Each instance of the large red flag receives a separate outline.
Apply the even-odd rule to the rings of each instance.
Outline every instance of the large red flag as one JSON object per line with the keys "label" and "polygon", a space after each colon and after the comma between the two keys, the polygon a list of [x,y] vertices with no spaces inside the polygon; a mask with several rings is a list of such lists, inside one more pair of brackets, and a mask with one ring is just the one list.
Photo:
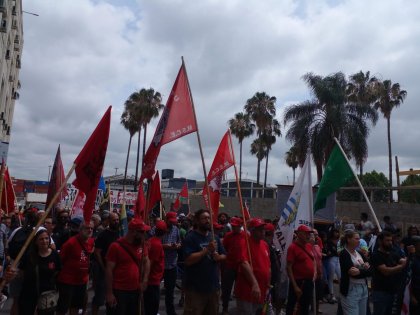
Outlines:
{"label": "large red flag", "polygon": [[184,183],[184,184],[176,200],[173,205],[173,209],[176,211],[178,211],[181,206],[181,204],[187,202],[188,200],[188,190],[187,183]]}
{"label": "large red flag", "polygon": [[13,185],[9,173],[8,168],[6,168],[4,172],[4,182],[2,196],[2,208],[6,210],[6,213],[13,213],[16,207],[16,202]]}
{"label": "large red flag", "polygon": [[197,131],[193,106],[190,95],[190,90],[184,64],[183,62],[176,79],[157,127],[151,143],[145,155],[143,162],[141,180],[147,178],[151,180],[155,172],[155,167],[161,146],[177,139],[193,132]]}
{"label": "large red flag", "polygon": [[156,205],[156,203],[162,201],[161,193],[160,182],[159,172],[157,170],[154,178],[151,183],[150,190],[150,195],[148,207],[147,212],[147,216]]}
{"label": "large red flag", "polygon": [[[210,201],[213,214],[214,217],[217,217],[219,208],[220,195],[221,183],[223,174],[225,170],[234,165],[234,160],[233,153],[231,150],[232,147],[230,143],[231,140],[229,131],[225,133],[225,134],[221,141],[212,164],[210,171],[207,177],[209,188]],[[207,206],[209,207],[207,191],[206,185],[203,190],[203,196]]]}
{"label": "large red flag", "polygon": [[84,212],[84,218],[85,222],[89,222],[91,218],[97,193],[100,177],[102,173],[104,163],[107,150],[110,129],[111,113],[111,106],[110,106],[99,123],[74,162],[76,165],[75,171],[76,175],[76,179],[73,181],[73,185],[80,190],[85,193],[86,197],[85,203],[83,208]]}
{"label": "large red flag", "polygon": [[143,187],[143,183],[141,181],[138,187],[138,194],[134,210],[135,216],[137,218],[145,219],[145,215],[144,215],[146,204]]}
{"label": "large red flag", "polygon": [[[60,144],[59,146],[56,155],[51,175],[49,183],[47,198],[46,205],[48,207],[52,199],[62,185],[65,179],[64,169],[62,163],[60,149]],[[55,206],[68,194],[67,191],[67,187],[64,187],[60,194],[60,197],[53,206]]]}

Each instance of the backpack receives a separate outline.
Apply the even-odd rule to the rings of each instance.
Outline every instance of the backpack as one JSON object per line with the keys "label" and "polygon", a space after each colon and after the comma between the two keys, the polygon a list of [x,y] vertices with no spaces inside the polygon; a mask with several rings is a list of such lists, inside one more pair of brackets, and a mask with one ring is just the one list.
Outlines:
{"label": "backpack", "polygon": [[16,259],[25,242],[29,236],[32,231],[32,227],[22,227],[14,234],[12,238],[9,242],[8,254],[12,259]]}

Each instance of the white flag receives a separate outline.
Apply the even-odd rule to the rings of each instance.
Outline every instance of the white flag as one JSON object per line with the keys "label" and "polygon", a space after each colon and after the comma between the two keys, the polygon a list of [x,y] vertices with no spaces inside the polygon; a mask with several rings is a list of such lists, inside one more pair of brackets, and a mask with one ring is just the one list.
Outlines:
{"label": "white flag", "polygon": [[[286,283],[288,279],[286,270],[287,260],[287,250],[293,240],[293,234],[299,225],[306,225],[312,228],[313,224],[313,201],[311,175],[311,155],[308,153],[305,163],[294,187],[284,209],[280,212],[280,219],[275,231],[274,244],[279,251],[281,256],[281,284]],[[281,287],[285,287],[282,284]]]}

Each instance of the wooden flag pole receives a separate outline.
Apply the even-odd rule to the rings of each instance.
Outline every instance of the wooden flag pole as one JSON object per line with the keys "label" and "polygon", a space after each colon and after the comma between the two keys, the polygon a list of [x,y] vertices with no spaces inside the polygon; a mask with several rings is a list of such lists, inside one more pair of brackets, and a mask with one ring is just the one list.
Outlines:
{"label": "wooden flag pole", "polygon": [[8,198],[7,189],[7,184],[4,185],[5,199],[6,213],[8,213],[8,208],[9,210],[8,204],[8,200],[7,196]]}
{"label": "wooden flag pole", "polygon": [[[44,213],[26,240],[22,248],[15,259],[13,261],[10,267],[13,270],[17,269],[16,268],[27,248],[37,232],[39,227],[42,225],[49,214],[52,208],[52,204],[53,206],[60,195],[62,193],[61,192],[67,184],[67,182],[72,174],[77,164],[73,164],[72,168],[71,168],[66,177],[64,182],[62,184],[59,189],[53,197]],[[6,283],[5,279],[3,279],[0,284],[0,292],[2,291]]]}
{"label": "wooden flag pole", "polygon": [[382,232],[382,229],[380,225],[376,215],[370,202],[369,198],[368,198],[364,189],[357,175],[351,166],[346,154],[345,153],[338,140],[335,136],[334,138],[334,142],[335,141],[344,157],[350,168],[359,186],[366,201],[368,205],[375,222],[378,228],[378,232]]}
{"label": "wooden flag pole", "polygon": [[[15,202],[13,206],[13,208],[15,211],[18,207],[17,206],[17,200],[15,192],[13,185],[13,183],[11,179],[11,176],[10,179],[10,180],[12,184],[11,187],[14,197]],[[9,175],[10,176],[10,172]]]}
{"label": "wooden flag pole", "polygon": [[245,214],[243,202],[242,197],[241,188],[237,170],[235,157],[233,147],[232,145],[231,132],[229,128],[229,140],[228,138],[229,146],[231,151],[231,155],[233,158],[233,164],[234,168],[238,194],[239,196],[239,200],[242,216],[244,219],[244,224],[243,226],[245,234],[245,238],[247,247],[248,254],[250,259],[250,263],[251,269],[253,268],[252,261],[252,254],[250,249],[249,238],[247,227],[247,225],[245,221]]}
{"label": "wooden flag pole", "polygon": [[182,61],[182,66],[184,69],[186,75],[186,79],[188,84],[189,90],[189,95],[191,100],[193,113],[196,126],[197,126],[197,137],[199,146],[202,165],[204,176],[204,180],[207,193],[209,213],[210,213],[210,218],[211,230],[212,240],[215,240],[214,228],[213,223],[214,221],[212,208],[210,196],[206,169],[205,165],[203,152],[201,142],[198,125],[196,116],[194,103],[191,91],[188,77],[183,57],[181,57]]}

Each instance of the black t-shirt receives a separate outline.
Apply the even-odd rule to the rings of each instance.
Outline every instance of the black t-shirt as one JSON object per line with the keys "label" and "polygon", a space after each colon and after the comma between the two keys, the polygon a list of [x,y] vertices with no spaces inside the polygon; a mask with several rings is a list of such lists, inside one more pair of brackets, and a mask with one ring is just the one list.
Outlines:
{"label": "black t-shirt", "polygon": [[116,241],[119,237],[119,231],[113,231],[109,229],[104,229],[106,230],[101,231],[95,241],[95,248],[101,250],[101,256],[103,260],[104,263],[107,251],[112,242]]}
{"label": "black t-shirt", "polygon": [[[201,293],[211,293],[220,288],[219,281],[219,264],[207,255],[198,262],[190,266],[185,266],[185,274],[186,288]],[[208,245],[211,240],[211,232],[206,235],[201,234],[196,231],[192,231],[187,234],[183,243],[183,249],[185,258],[194,253],[202,251]],[[226,254],[226,253],[218,237],[216,237],[217,248],[218,254]]]}
{"label": "black t-shirt", "polygon": [[402,271],[398,273],[387,276],[383,275],[378,269],[378,266],[385,264],[385,266],[389,267],[393,267],[397,266],[399,261],[402,257],[397,251],[393,250],[389,252],[383,252],[379,250],[374,251],[372,255],[371,262],[374,269],[372,280],[372,286],[373,290],[378,291],[383,291],[393,293],[397,292],[401,286],[401,282],[403,279],[404,274]]}
{"label": "black t-shirt", "polygon": [[[19,268],[24,271],[24,279],[23,288],[24,292],[37,292],[39,287],[39,293],[46,291],[52,290],[56,289],[56,276],[61,269],[61,262],[58,253],[53,249],[49,256],[45,257],[37,256],[37,264],[31,259],[30,255],[25,256],[20,265]],[[38,265],[38,271],[39,275],[37,278],[36,271],[36,265]]]}

